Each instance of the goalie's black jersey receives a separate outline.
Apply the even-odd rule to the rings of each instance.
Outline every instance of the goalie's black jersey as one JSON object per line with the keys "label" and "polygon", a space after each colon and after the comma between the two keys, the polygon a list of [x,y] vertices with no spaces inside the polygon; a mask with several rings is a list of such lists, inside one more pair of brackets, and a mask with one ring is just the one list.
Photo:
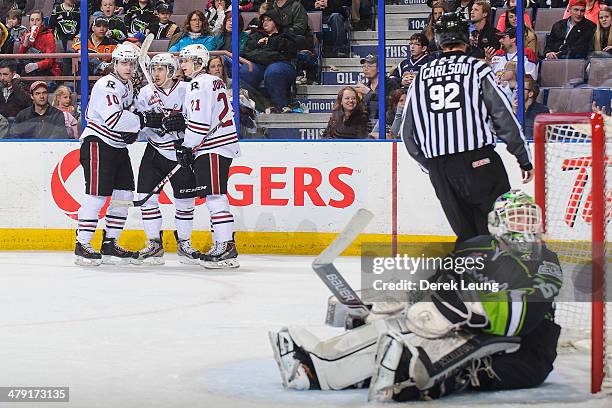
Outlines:
{"label": "goalie's black jersey", "polygon": [[485,309],[490,320],[489,326],[485,331],[494,334],[512,336],[523,335],[533,330],[546,318],[550,320],[554,319],[553,303],[562,286],[562,272],[557,255],[543,245],[540,260],[530,260],[522,259],[507,251],[501,250],[499,242],[491,235],[482,235],[457,244],[452,256],[477,258],[482,256],[484,268],[466,269],[461,276],[467,283],[497,283],[498,291],[479,291],[478,296]]}

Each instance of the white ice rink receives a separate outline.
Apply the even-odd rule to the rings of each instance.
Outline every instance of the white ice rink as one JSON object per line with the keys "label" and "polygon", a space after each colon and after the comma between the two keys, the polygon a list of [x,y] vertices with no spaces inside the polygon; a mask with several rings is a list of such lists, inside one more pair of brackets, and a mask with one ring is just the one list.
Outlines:
{"label": "white ice rink", "polygon": [[[237,407],[347,407],[366,406],[366,390],[334,392],[295,392],[283,390],[271,353],[266,332],[288,324],[303,325],[322,335],[331,335],[338,331],[323,326],[328,291],[310,269],[311,257],[266,256],[240,256],[242,267],[236,271],[210,271],[178,264],[174,255],[167,255],[167,265],[159,267],[139,267],[135,266],[86,268],[74,266],[72,254],[65,252],[0,252],[0,386],[70,386],[70,403],[0,403],[0,407],[110,407],[114,408]],[[434,402],[417,402],[412,404],[459,407],[499,405],[505,408],[531,404],[600,407],[612,407],[612,397],[592,397],[588,392],[588,355],[573,353],[559,356],[555,371],[541,388],[530,390],[458,395]],[[359,288],[359,258],[343,258],[336,264],[352,284]]]}

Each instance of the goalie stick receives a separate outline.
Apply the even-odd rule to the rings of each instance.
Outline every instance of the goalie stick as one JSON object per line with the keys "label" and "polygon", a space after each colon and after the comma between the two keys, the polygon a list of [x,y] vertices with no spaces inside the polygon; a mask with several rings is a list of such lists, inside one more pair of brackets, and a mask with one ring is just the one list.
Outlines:
{"label": "goalie stick", "polygon": [[315,272],[338,300],[341,303],[350,307],[358,307],[368,311],[369,309],[346,281],[333,264],[334,260],[351,244],[367,225],[373,217],[373,213],[365,209],[359,209],[339,235],[312,263],[312,267]]}

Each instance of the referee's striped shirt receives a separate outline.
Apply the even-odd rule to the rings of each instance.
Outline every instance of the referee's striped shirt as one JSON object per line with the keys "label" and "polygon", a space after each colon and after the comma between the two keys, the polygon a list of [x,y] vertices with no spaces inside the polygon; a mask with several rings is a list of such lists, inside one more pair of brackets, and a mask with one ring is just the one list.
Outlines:
{"label": "referee's striped shirt", "polygon": [[512,109],[511,102],[495,82],[491,69],[484,62],[456,51],[447,53],[421,67],[419,74],[409,90],[400,133],[411,155],[422,164],[431,158],[478,149],[488,145],[495,145],[496,136],[508,143],[508,150],[516,156],[522,169],[528,170],[532,169],[530,152],[516,116]]}

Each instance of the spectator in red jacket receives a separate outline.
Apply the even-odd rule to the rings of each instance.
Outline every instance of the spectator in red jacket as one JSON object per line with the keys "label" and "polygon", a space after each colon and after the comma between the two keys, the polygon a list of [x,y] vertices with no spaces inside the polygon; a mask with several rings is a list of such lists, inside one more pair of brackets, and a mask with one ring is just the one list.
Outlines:
{"label": "spectator in red jacket", "polygon": [[[18,53],[56,53],[55,42],[53,31],[47,29],[44,24],[42,11],[38,10],[33,10],[30,15],[29,20],[29,29],[25,34]],[[27,74],[34,73],[34,75],[48,75],[57,76],[61,75],[61,66],[54,58],[46,58],[39,60],[30,59],[25,65],[23,71]]]}

